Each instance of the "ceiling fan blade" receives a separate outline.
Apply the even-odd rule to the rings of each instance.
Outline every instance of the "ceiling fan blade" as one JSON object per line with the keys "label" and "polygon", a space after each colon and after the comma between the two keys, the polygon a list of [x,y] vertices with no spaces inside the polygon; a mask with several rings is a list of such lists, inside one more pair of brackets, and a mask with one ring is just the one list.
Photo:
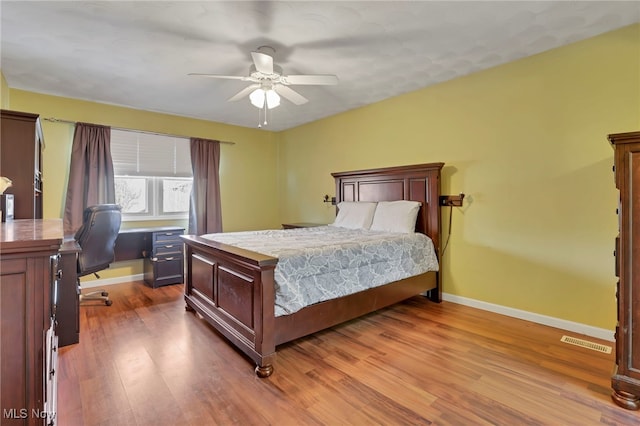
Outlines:
{"label": "ceiling fan blade", "polygon": [[338,80],[337,76],[333,75],[290,75],[286,76],[282,76],[282,80],[284,84],[299,85],[334,85],[338,84]]}
{"label": "ceiling fan blade", "polygon": [[274,89],[278,94],[287,99],[296,105],[301,105],[307,103],[309,99],[307,99],[292,89],[286,86],[282,85],[274,85]]}
{"label": "ceiling fan blade", "polygon": [[194,73],[190,73],[187,75],[192,76],[199,76],[211,78],[226,79],[230,79],[246,81],[252,81],[251,77],[243,76],[218,75],[212,74]]}
{"label": "ceiling fan blade", "polygon": [[248,96],[251,92],[260,87],[260,85],[258,84],[253,84],[243,89],[235,95],[228,99],[228,101],[236,101],[243,98],[244,97]]}
{"label": "ceiling fan blade", "polygon": [[251,52],[252,58],[255,65],[256,70],[261,73],[269,75],[273,73],[273,58],[266,54],[259,52]]}

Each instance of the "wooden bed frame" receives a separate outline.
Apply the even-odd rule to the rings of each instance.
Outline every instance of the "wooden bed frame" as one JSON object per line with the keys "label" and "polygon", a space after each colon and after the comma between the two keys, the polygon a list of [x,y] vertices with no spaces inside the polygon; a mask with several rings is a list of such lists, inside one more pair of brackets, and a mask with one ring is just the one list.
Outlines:
{"label": "wooden bed frame", "polygon": [[[276,258],[190,235],[182,236],[185,244],[186,270],[185,293],[186,309],[196,312],[257,364],[255,371],[260,378],[272,375],[276,346],[358,317],[425,292],[431,301],[441,302],[441,273],[430,272],[336,299],[314,304],[289,315],[275,317],[274,270],[278,262]],[[426,164],[337,173],[331,174],[335,178],[337,201],[377,201],[412,200],[422,202],[415,229],[432,239],[439,259],[440,235],[440,173],[443,163]]]}

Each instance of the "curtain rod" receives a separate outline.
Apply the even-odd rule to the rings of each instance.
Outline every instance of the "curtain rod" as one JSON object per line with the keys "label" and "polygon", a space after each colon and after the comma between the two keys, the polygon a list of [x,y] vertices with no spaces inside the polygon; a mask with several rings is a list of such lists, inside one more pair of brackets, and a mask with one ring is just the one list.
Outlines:
{"label": "curtain rod", "polygon": [[[148,131],[139,130],[108,126],[112,128],[112,129],[124,131],[131,131],[148,134],[166,136],[182,138],[191,139],[187,136],[179,135],[164,133]],[[60,119],[53,117],[47,117],[42,119],[51,122],[71,124],[75,125],[78,122],[68,120]],[[225,144],[235,145],[235,142],[227,141],[219,141],[220,143]]]}

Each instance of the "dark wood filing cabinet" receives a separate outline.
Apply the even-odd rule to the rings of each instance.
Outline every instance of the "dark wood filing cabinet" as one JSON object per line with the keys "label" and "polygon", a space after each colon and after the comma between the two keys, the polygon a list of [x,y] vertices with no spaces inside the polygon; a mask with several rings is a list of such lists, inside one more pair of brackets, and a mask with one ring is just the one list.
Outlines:
{"label": "dark wood filing cabinet", "polygon": [[183,243],[179,236],[184,233],[184,229],[180,228],[178,229],[158,230],[150,233],[150,241],[151,245],[144,259],[144,280],[147,285],[155,288],[166,285],[180,283],[184,283],[184,264]]}
{"label": "dark wood filing cabinet", "polygon": [[620,406],[633,410],[640,408],[640,132],[612,134],[607,137],[614,148],[614,161],[615,183],[619,193],[618,217],[619,233],[615,241],[615,273],[618,278],[617,289],[617,323],[615,335],[615,358],[616,364],[612,378],[612,399]]}
{"label": "dark wood filing cabinet", "polygon": [[42,219],[43,204],[42,197],[43,184],[42,173],[42,153],[44,142],[39,116],[35,114],[5,110],[0,110],[0,175],[11,179],[13,185],[4,192],[8,194],[14,194],[14,219]]}

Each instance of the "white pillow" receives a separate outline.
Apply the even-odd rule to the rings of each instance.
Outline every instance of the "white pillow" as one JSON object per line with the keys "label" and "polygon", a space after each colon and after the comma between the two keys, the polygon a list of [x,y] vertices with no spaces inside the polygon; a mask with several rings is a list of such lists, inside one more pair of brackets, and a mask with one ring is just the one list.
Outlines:
{"label": "white pillow", "polygon": [[334,222],[329,225],[333,226],[354,229],[369,229],[372,222],[377,203],[373,202],[340,202],[338,205],[338,213]]}
{"label": "white pillow", "polygon": [[394,201],[378,202],[370,229],[380,231],[406,233],[415,233],[416,220],[421,203],[414,201],[398,200],[400,201]]}

